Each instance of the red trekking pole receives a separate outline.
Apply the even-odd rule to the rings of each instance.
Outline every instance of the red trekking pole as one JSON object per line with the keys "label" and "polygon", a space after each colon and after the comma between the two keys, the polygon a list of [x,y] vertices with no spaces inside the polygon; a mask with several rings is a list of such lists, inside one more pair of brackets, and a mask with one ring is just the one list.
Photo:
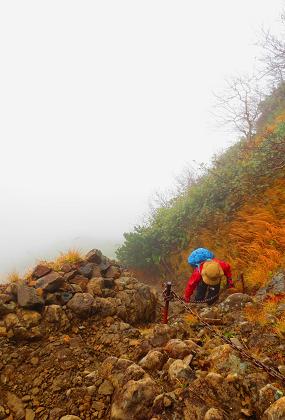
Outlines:
{"label": "red trekking pole", "polygon": [[165,291],[164,292],[165,307],[164,307],[163,311],[162,322],[163,324],[167,324],[168,322],[169,301],[170,301],[171,297],[171,282],[167,282]]}

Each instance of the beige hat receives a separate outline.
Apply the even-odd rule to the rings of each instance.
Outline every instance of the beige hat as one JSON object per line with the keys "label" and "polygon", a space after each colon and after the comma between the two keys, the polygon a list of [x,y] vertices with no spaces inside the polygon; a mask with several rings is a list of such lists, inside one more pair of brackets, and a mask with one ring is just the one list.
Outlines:
{"label": "beige hat", "polygon": [[215,261],[211,260],[212,261],[206,261],[203,265],[202,271],[201,273],[203,281],[208,285],[214,286],[215,285],[219,284],[221,280],[224,273],[219,263]]}

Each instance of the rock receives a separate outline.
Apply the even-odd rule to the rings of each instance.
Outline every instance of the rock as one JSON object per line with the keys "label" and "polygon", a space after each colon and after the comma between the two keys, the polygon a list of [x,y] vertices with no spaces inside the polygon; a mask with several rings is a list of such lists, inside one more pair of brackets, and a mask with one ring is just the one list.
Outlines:
{"label": "rock", "polygon": [[22,310],[18,312],[19,317],[20,315],[21,322],[24,327],[28,329],[38,325],[41,320],[41,314],[35,311],[27,310]]}
{"label": "rock", "polygon": [[265,412],[262,418],[262,420],[284,420],[285,418],[285,397],[282,397],[272,404]]}
{"label": "rock", "polygon": [[253,302],[253,300],[249,295],[241,293],[234,293],[227,297],[219,306],[220,310],[224,312],[227,312],[236,310],[240,310],[244,307],[246,303],[251,302]]}
{"label": "rock", "polygon": [[274,294],[272,295],[285,293],[285,274],[282,270],[281,272],[275,274],[272,278],[264,288],[260,288],[256,294],[256,297],[262,299],[268,294]]}
{"label": "rock", "polygon": [[93,271],[96,266],[96,264],[90,262],[86,262],[82,264],[78,270],[80,274],[81,274],[85,277],[89,279],[91,279],[92,275],[93,275]]}
{"label": "rock", "polygon": [[76,270],[72,270],[74,271],[66,272],[63,277],[65,281],[70,282],[72,282],[72,280],[78,273],[78,271]]}
{"label": "rock", "polygon": [[162,324],[154,326],[153,334],[150,338],[150,343],[155,347],[159,347],[164,345],[172,338],[176,336],[176,330],[168,325]]}
{"label": "rock", "polygon": [[218,409],[214,408],[210,408],[206,413],[204,419],[205,420],[223,420],[224,418],[223,413]]}
{"label": "rock", "polygon": [[[59,296],[60,300],[60,301],[63,305],[67,305],[65,304],[72,298],[74,293],[70,291],[64,291],[66,292],[61,292]],[[80,293],[83,291],[81,290],[78,292]]]}
{"label": "rock", "polygon": [[83,292],[86,292],[87,290],[87,286],[89,282],[89,280],[85,277],[81,275],[76,275],[72,280],[72,284],[74,284],[80,286],[80,287]]}
{"label": "rock", "polygon": [[191,353],[191,350],[182,340],[178,339],[173,339],[168,342],[164,348],[164,350],[168,353],[171,358],[178,359],[183,359],[183,358]]}
{"label": "rock", "polygon": [[171,382],[175,383],[178,381],[184,381],[188,382],[194,379],[195,375],[188,365],[187,365],[181,360],[175,360],[170,366],[168,370],[168,375]]}
{"label": "rock", "polygon": [[43,277],[42,277],[37,281],[36,288],[40,288],[44,290],[46,292],[55,292],[59,290],[63,285],[65,280],[62,276],[55,272],[52,272],[47,275]]}
{"label": "rock", "polygon": [[221,345],[214,348],[207,360],[210,364],[212,370],[219,373],[235,373],[240,374],[245,372],[247,367],[247,363],[241,361],[236,355],[234,351],[229,344],[224,344],[226,345]]}
{"label": "rock", "polygon": [[100,265],[95,265],[93,271],[92,270],[92,274],[91,278],[94,278],[101,277],[101,273],[102,275]]}
{"label": "rock", "polygon": [[54,293],[48,293],[45,298],[45,305],[58,305],[60,302],[60,293],[58,292]]}
{"label": "rock", "polygon": [[119,267],[117,266],[111,265],[104,273],[104,277],[116,279],[120,277],[121,275],[121,271]]}
{"label": "rock", "polygon": [[65,264],[61,265],[61,270],[59,270],[65,273],[65,274],[73,272],[76,272],[76,270],[74,270],[74,266],[72,264],[68,263],[63,263]]}
{"label": "rock", "polygon": [[61,416],[60,420],[81,420],[81,418],[77,416],[71,415],[66,415],[62,417]]}
{"label": "rock", "polygon": [[40,309],[44,305],[44,301],[42,297],[38,294],[35,288],[24,285],[19,285],[17,289],[17,297],[18,305],[24,308],[36,308]]}
{"label": "rock", "polygon": [[92,307],[92,314],[97,315],[97,318],[103,318],[108,316],[112,316],[116,314],[116,301],[113,299],[96,297],[94,300]]}
{"label": "rock", "polygon": [[25,420],[34,420],[36,415],[34,411],[32,409],[28,409],[28,407],[25,411]]}
{"label": "rock", "polygon": [[45,276],[51,272],[53,270],[47,266],[43,264],[40,264],[36,266],[32,273],[31,277],[34,279],[38,279]]}
{"label": "rock", "polygon": [[116,393],[114,394],[111,408],[111,413],[110,420],[142,420],[150,418],[149,413],[158,390],[154,381],[149,376],[145,376],[144,378],[137,380],[131,380],[124,384],[121,389],[116,390]]}
{"label": "rock", "polygon": [[0,293],[0,304],[3,303],[5,304],[11,302],[12,298],[10,294],[4,293]]}
{"label": "rock", "polygon": [[285,376],[285,365],[279,365],[278,368],[279,372],[283,375]]}
{"label": "rock", "polygon": [[92,306],[94,302],[94,299],[92,295],[88,293],[76,293],[71,300],[67,303],[67,307],[77,315],[80,317],[86,317],[90,315],[91,313]]}
{"label": "rock", "polygon": [[93,249],[87,253],[85,257],[85,259],[89,262],[97,264],[100,264],[102,260],[102,252],[100,250],[96,249]]}
{"label": "rock", "polygon": [[2,420],[6,418],[6,415],[4,407],[0,405],[0,420]]}
{"label": "rock", "polygon": [[150,370],[160,370],[164,364],[165,360],[165,356],[159,351],[155,350],[150,350],[147,354],[139,363],[139,364],[143,369]]}
{"label": "rock", "polygon": [[6,337],[7,335],[7,331],[6,327],[2,326],[0,326],[0,337]]}
{"label": "rock", "polygon": [[20,398],[15,394],[12,393],[8,391],[7,394],[7,405],[9,408],[14,414],[16,419],[21,419],[25,418],[25,412],[24,405]]}
{"label": "rock", "polygon": [[61,306],[57,305],[51,305],[46,307],[45,306],[44,317],[45,321],[48,323],[52,324],[56,324],[59,329],[60,327],[63,331],[64,330],[70,326],[70,324],[69,320]]}
{"label": "rock", "polygon": [[275,402],[279,395],[280,391],[279,389],[274,386],[270,384],[267,384],[267,385],[261,388],[258,393],[258,405],[261,412],[263,412],[271,405]]}
{"label": "rock", "polygon": [[4,323],[7,329],[8,330],[12,329],[21,325],[20,322],[20,321],[17,315],[12,313],[7,315],[4,318]]}
{"label": "rock", "polygon": [[104,380],[104,381],[100,386],[98,390],[98,394],[105,395],[112,395],[114,391],[114,388],[111,382],[107,380]]}
{"label": "rock", "polygon": [[56,407],[52,409],[51,409],[49,413],[49,418],[50,420],[55,419],[59,419],[63,416],[64,412],[64,410],[62,408]]}
{"label": "rock", "polygon": [[15,302],[4,303],[0,302],[0,316],[6,315],[7,314],[15,312],[16,306]]}
{"label": "rock", "polygon": [[87,287],[87,292],[91,294],[93,296],[102,296],[103,284],[103,278],[99,277],[100,278],[93,278],[88,282]]}

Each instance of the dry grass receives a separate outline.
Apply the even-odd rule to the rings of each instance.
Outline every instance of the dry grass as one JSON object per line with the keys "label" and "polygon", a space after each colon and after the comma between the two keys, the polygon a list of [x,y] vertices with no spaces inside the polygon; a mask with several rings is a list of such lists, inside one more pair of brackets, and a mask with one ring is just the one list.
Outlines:
{"label": "dry grass", "polygon": [[285,315],[282,315],[284,316],[280,318],[275,325],[274,329],[277,334],[282,337],[284,337],[285,335]]}
{"label": "dry grass", "polygon": [[19,273],[15,271],[14,271],[10,273],[9,273],[7,277],[7,281],[10,283],[17,283],[21,282],[22,279],[21,278]]}
{"label": "dry grass", "polygon": [[53,261],[49,261],[43,260],[39,261],[39,264],[41,264],[45,265],[49,267],[53,270],[56,271],[61,271],[63,265],[65,264],[69,264],[71,265],[76,264],[82,261],[84,257],[82,251],[77,249],[69,249],[69,250],[65,252],[61,252],[59,256]]}
{"label": "dry grass", "polygon": [[244,309],[244,314],[246,319],[250,322],[263,326],[267,325],[269,322],[268,317],[268,313],[265,312],[263,308],[262,309],[258,307],[254,306],[246,306]]}

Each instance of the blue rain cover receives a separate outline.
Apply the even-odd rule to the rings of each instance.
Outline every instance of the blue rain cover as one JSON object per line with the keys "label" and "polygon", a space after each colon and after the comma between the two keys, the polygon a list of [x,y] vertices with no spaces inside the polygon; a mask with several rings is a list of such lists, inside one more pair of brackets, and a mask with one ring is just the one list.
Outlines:
{"label": "blue rain cover", "polygon": [[194,266],[199,266],[203,261],[210,260],[214,258],[214,254],[210,251],[208,249],[202,248],[198,248],[191,253],[188,258],[188,263]]}

